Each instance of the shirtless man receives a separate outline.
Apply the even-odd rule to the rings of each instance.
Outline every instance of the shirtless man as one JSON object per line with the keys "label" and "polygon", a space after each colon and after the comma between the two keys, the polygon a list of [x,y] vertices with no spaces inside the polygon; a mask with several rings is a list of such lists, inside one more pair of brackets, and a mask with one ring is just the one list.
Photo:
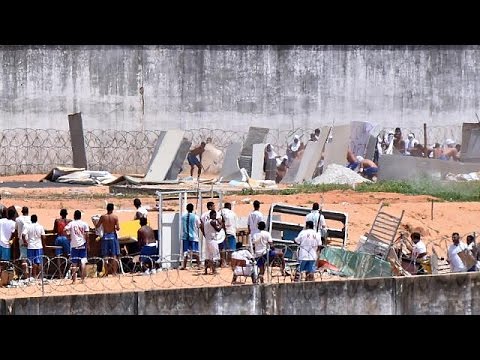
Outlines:
{"label": "shirtless man", "polygon": [[145,270],[146,275],[153,274],[156,272],[153,266],[151,256],[158,255],[158,251],[157,242],[155,238],[153,229],[147,224],[147,217],[143,217],[139,219],[141,227],[138,229],[137,234],[138,245],[140,249],[140,259],[142,266]]}
{"label": "shirtless man", "polygon": [[105,260],[106,272],[107,276],[110,273],[116,276],[118,268],[118,264],[117,259],[120,253],[120,247],[116,232],[120,230],[118,217],[113,213],[114,207],[114,203],[108,203],[106,209],[107,213],[101,216],[99,220],[95,225],[97,229],[101,226],[103,226],[104,235],[101,240],[101,253]]}
{"label": "shirtless man", "polygon": [[405,141],[403,138],[401,130],[399,127],[395,128],[395,129],[393,141],[393,148],[398,152],[403,155],[405,155]]}
{"label": "shirtless man", "polygon": [[414,145],[414,146],[410,151],[410,155],[412,156],[419,157],[429,157],[430,153],[434,150],[431,148],[427,148],[426,153],[427,153],[426,156],[425,155],[425,147],[419,143],[418,143]]}
{"label": "shirtless man", "polygon": [[348,162],[347,167],[354,171],[358,168],[358,172],[364,177],[370,180],[375,180],[378,172],[378,167],[373,161],[369,159],[365,159],[361,156],[355,156],[351,150],[347,150],[347,160]]}
{"label": "shirtless man", "polygon": [[444,160],[448,160],[452,159],[459,162],[460,158],[458,152],[458,151],[455,146],[454,148],[455,143],[451,140],[447,140],[446,145],[447,143],[447,147],[443,148],[437,143],[435,144],[433,157],[436,159]]}
{"label": "shirtless man", "polygon": [[202,160],[202,156],[205,150],[206,143],[205,142],[201,142],[200,146],[197,147],[192,150],[188,153],[187,158],[188,162],[191,167],[191,169],[190,173],[193,178],[193,174],[195,166],[199,167],[198,168],[198,179],[200,176],[203,165],[201,164]]}

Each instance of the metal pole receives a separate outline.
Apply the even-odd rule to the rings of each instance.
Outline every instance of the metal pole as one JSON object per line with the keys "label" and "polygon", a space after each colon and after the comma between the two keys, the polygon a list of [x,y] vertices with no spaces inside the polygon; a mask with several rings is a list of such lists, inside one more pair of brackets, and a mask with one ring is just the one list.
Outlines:
{"label": "metal pole", "polygon": [[44,296],[45,295],[44,290],[44,259],[42,255],[41,270],[41,282],[42,296]]}
{"label": "metal pole", "polygon": [[[199,256],[202,262],[203,260],[204,262],[203,251],[203,235],[201,231],[200,230],[198,235],[199,241]],[[202,192],[198,192],[197,199],[197,205],[200,204],[197,207],[196,212],[200,211],[199,212],[199,216],[201,217],[203,205],[202,203],[203,201],[202,196]]]}
{"label": "metal pole", "polygon": [[428,157],[427,144],[427,127],[426,123],[423,124],[424,132],[424,157]]}
{"label": "metal pole", "polygon": [[163,216],[163,198],[162,193],[158,193],[159,198],[159,202],[158,223],[158,242],[159,256],[160,264],[162,264],[162,269],[163,267],[163,233],[162,235],[163,229],[163,224],[162,220]]}
{"label": "metal pole", "polygon": [[[179,250],[180,254],[179,258],[182,262],[184,257],[183,251],[182,240],[183,237],[182,224],[183,204],[183,197],[185,194],[185,201],[187,196],[186,192],[179,191],[179,216],[178,229],[180,246]],[[188,228],[188,223],[187,226]]]}
{"label": "metal pole", "polygon": [[433,220],[434,206],[434,201],[435,200],[431,199],[431,220]]}
{"label": "metal pole", "polygon": [[223,192],[220,190],[215,191],[218,193],[219,197],[220,209],[223,208]]}

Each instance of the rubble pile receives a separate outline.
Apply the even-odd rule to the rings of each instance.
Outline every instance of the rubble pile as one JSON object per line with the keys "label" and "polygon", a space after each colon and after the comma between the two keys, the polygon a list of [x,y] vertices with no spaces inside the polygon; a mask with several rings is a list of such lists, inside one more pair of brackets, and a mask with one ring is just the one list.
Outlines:
{"label": "rubble pile", "polygon": [[371,182],[371,181],[363,177],[354,171],[350,169],[343,165],[333,164],[329,164],[326,168],[323,173],[319,176],[312,179],[311,183],[316,184],[344,184],[353,185],[358,183],[367,182]]}

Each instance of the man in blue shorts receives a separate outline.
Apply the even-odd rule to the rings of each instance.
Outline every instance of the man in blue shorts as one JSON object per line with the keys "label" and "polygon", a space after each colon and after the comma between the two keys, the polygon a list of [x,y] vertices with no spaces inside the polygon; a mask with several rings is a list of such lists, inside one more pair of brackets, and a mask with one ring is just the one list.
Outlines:
{"label": "man in blue shorts", "polygon": [[195,166],[199,167],[198,168],[198,179],[200,176],[202,167],[203,167],[201,163],[202,161],[202,156],[205,150],[206,143],[205,142],[201,142],[200,146],[197,147],[192,150],[188,153],[187,158],[188,162],[191,167],[190,176],[194,177],[193,176],[193,174]]}
{"label": "man in blue shorts", "polygon": [[114,203],[108,203],[106,209],[107,213],[102,215],[99,220],[95,225],[97,229],[101,226],[103,226],[104,234],[101,240],[101,253],[105,260],[105,265],[107,270],[107,274],[117,275],[118,265],[119,267],[118,258],[120,254],[120,248],[117,233],[120,229],[118,216],[113,213],[114,207]]}

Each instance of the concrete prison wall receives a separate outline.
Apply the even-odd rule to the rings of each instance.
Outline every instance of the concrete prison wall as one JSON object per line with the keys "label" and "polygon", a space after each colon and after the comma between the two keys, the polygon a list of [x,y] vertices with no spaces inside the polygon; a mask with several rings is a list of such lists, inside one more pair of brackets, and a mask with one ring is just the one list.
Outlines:
{"label": "concrete prison wall", "polygon": [[[353,121],[367,121],[389,127],[399,126],[408,129],[421,129],[424,122],[430,127],[475,122],[480,100],[480,72],[476,71],[480,58],[480,46],[457,46],[358,46],[329,45],[313,46],[137,46],[59,45],[33,46],[0,46],[1,77],[0,86],[0,128],[68,129],[67,114],[82,112],[85,130],[100,129],[127,131],[204,128],[243,131],[250,126],[285,129],[320,127],[324,125],[339,125]],[[460,134],[448,134],[456,139],[460,140]]]}
{"label": "concrete prison wall", "polygon": [[443,275],[389,278],[376,278],[341,281],[309,282],[289,284],[253,285],[226,287],[208,287],[188,289],[175,289],[125,293],[65,296],[50,296],[35,298],[19,298],[0,301],[0,314],[23,315],[85,314],[92,315],[118,314],[133,315],[225,315],[324,315],[328,314],[403,315],[411,314],[440,315],[480,314],[480,273],[460,273]]}

